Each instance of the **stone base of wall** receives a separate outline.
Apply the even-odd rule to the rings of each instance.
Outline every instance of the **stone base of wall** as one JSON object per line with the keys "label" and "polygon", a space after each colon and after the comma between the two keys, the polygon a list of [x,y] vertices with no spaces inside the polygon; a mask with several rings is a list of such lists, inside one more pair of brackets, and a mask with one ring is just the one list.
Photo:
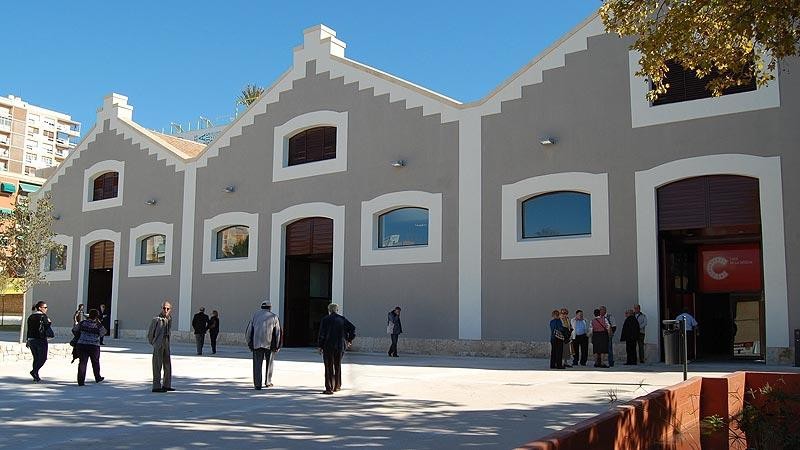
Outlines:
{"label": "stone base of wall", "polygon": [[[12,342],[0,342],[0,363],[23,360],[33,360],[32,355],[29,349],[23,344]],[[71,358],[72,348],[69,344],[57,343],[59,344],[50,343],[48,346],[48,359],[60,359]]]}
{"label": "stone base of wall", "polygon": [[[398,345],[398,353],[428,355],[498,357],[527,358],[539,358],[550,359],[550,343],[533,341],[477,340],[406,338],[401,334]],[[391,344],[389,335],[380,337],[366,337],[358,336],[353,343],[353,350],[363,352],[385,353]],[[767,362],[771,364],[788,365],[794,362],[794,348],[770,347],[767,351]],[[218,344],[247,346],[243,333],[219,333]],[[120,330],[120,339],[146,340],[146,330]],[[172,331],[172,342],[194,343],[194,333],[186,331]],[[657,344],[647,344],[646,353],[647,361],[652,362],[661,360]],[[626,359],[624,343],[614,342],[615,363],[622,364]],[[71,328],[63,327],[54,329],[57,338],[71,338]],[[594,355],[590,354],[588,361],[592,363]],[[206,346],[211,344],[207,335]],[[588,349],[591,353],[591,344]]]}

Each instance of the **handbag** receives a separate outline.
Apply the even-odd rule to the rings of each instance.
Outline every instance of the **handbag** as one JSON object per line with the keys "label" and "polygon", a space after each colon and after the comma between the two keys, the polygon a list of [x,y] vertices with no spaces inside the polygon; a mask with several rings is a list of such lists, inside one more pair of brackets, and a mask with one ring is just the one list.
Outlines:
{"label": "handbag", "polygon": [[393,334],[394,330],[394,324],[391,322],[390,321],[387,325],[387,330],[386,330],[389,335]]}
{"label": "handbag", "polygon": [[561,340],[563,341],[565,338],[563,334],[560,329],[556,329],[553,331],[553,335],[556,339]]}

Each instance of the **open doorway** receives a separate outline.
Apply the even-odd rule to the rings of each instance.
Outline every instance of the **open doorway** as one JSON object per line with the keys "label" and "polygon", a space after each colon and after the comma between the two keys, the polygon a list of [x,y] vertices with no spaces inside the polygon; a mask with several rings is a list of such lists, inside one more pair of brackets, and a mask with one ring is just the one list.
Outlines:
{"label": "open doorway", "polygon": [[[93,309],[101,310],[100,304],[105,305],[106,314],[110,314],[112,298],[113,266],[115,248],[113,241],[101,241],[92,245],[89,249],[90,256],[89,259],[88,282],[87,286],[86,311]],[[104,320],[104,325],[107,329],[107,333],[111,333],[109,320]]]}
{"label": "open doorway", "polygon": [[320,322],[327,313],[327,306],[331,303],[332,295],[333,227],[333,220],[321,217],[312,217],[296,221],[286,226],[286,250],[284,296],[284,344],[289,347],[315,346]]}
{"label": "open doorway", "polygon": [[765,353],[764,338],[765,334],[759,193],[758,180],[740,176],[715,175],[691,178],[666,185],[658,189],[658,199],[660,306],[661,319],[674,319],[685,310],[694,316],[700,326],[688,352],[703,360],[764,359]]}

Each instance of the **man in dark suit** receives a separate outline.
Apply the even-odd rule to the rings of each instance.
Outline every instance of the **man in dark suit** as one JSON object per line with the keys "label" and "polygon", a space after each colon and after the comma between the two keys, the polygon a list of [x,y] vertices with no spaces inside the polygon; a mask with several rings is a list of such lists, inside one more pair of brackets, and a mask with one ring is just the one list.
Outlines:
{"label": "man in dark suit", "polygon": [[200,307],[198,313],[194,315],[192,322],[192,326],[194,330],[197,355],[202,355],[205,335],[208,328],[209,316],[205,314],[205,307]]}
{"label": "man in dark suit", "polygon": [[339,307],[335,302],[328,305],[329,315],[322,319],[319,332],[318,341],[318,347],[320,352],[323,356],[325,371],[325,390],[321,393],[329,395],[341,389],[341,361],[346,349],[350,347],[352,341],[355,337],[355,326],[343,316],[338,314]]}

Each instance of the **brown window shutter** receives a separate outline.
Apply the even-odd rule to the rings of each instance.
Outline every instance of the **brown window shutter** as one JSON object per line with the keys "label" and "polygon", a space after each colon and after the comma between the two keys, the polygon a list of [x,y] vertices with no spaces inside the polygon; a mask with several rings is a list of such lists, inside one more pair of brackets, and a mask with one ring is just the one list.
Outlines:
{"label": "brown window shutter", "polygon": [[95,244],[90,247],[90,269],[113,269],[114,247],[113,242],[109,241],[102,241]]}
{"label": "brown window shutter", "polygon": [[706,227],[706,211],[707,207],[705,181],[701,176],[676,182],[660,187],[657,192],[658,204],[658,214],[659,230],[671,230],[701,228]]}
{"label": "brown window shutter", "polygon": [[760,224],[759,184],[757,179],[747,177],[727,175],[723,176],[707,176],[709,196],[709,226],[724,226],[739,225]]}
{"label": "brown window shutter", "polygon": [[328,159],[336,158],[336,127],[317,127],[303,131],[293,136],[289,139],[288,160],[287,164],[289,166]]}
{"label": "brown window shutter", "polygon": [[311,253],[312,224],[310,219],[301,219],[286,226],[286,256],[301,255],[306,255]]}
{"label": "brown window shutter", "polygon": [[313,221],[312,254],[322,254],[333,253],[333,220],[328,218],[316,217]]}

